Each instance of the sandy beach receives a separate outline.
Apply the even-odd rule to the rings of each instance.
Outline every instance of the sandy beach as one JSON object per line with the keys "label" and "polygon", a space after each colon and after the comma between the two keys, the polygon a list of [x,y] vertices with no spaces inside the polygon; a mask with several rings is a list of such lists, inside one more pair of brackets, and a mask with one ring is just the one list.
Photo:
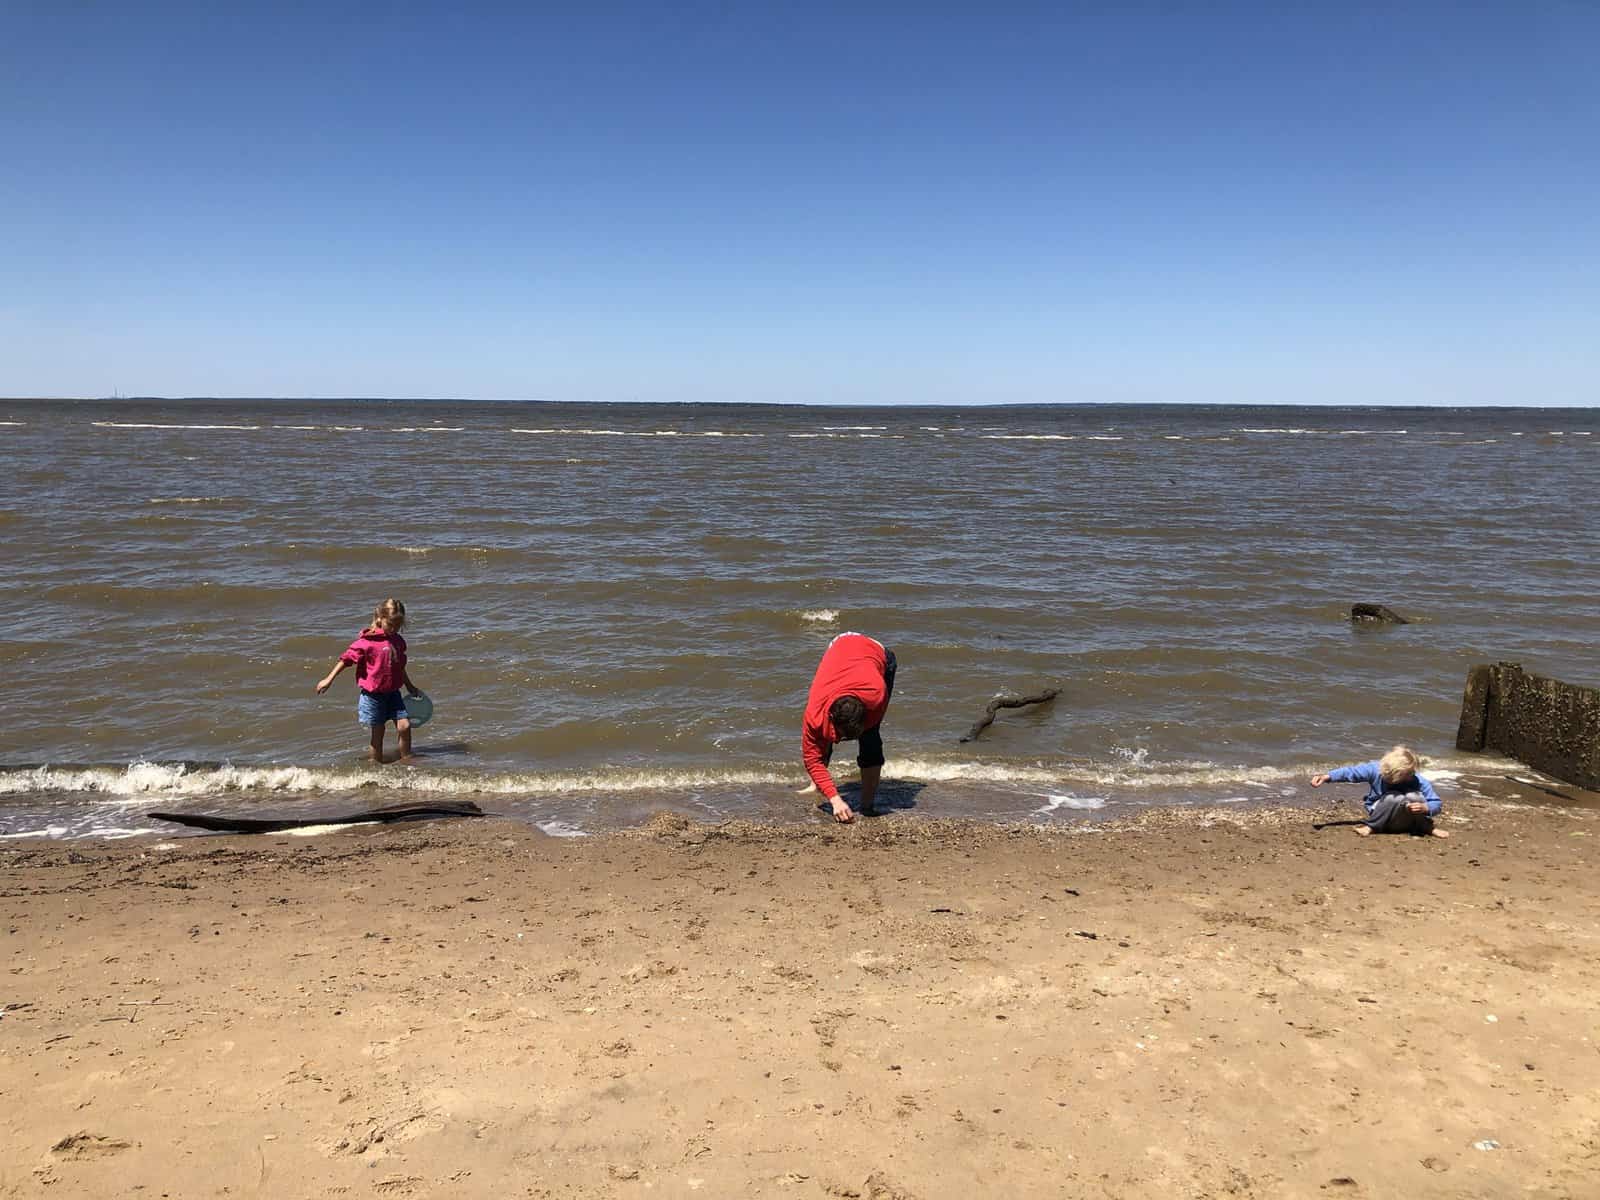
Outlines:
{"label": "sandy beach", "polygon": [[485,820],[283,837],[12,844],[0,850],[7,971],[0,985],[0,1193],[9,1196],[773,1196],[881,1199],[977,1196],[1590,1197],[1600,1193],[1600,891],[1593,862],[1600,811],[1461,800],[1447,806],[1448,841],[1312,830],[1313,812],[1168,812],[1092,832],[1014,830],[895,816],[847,827],[702,826],[665,814],[635,833],[557,840],[515,823]]}

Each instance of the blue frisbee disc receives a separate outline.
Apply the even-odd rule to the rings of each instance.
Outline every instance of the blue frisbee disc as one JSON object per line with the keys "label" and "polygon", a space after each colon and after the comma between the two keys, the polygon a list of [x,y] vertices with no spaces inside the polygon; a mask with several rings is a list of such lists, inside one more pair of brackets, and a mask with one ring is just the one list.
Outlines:
{"label": "blue frisbee disc", "polygon": [[404,698],[404,703],[411,724],[413,728],[422,726],[432,719],[434,712],[434,705],[431,699],[423,692],[416,695]]}

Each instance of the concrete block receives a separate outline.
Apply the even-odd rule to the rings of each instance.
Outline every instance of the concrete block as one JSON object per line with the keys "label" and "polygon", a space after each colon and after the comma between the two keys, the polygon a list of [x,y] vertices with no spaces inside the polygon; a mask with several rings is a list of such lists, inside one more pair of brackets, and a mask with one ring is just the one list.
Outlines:
{"label": "concrete block", "polygon": [[1525,672],[1518,663],[1499,663],[1470,669],[1456,745],[1463,750],[1489,749],[1503,753],[1548,774],[1589,789],[1600,789],[1600,689],[1581,687]]}

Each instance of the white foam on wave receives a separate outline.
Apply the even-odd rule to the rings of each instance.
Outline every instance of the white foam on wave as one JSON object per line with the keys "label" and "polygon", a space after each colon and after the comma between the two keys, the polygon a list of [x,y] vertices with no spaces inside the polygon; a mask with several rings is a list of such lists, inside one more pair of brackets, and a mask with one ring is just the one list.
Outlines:
{"label": "white foam on wave", "polygon": [[981,440],[1012,440],[1035,441],[1068,441],[1077,440],[1077,435],[1049,434],[983,434]]}
{"label": "white foam on wave", "polygon": [[1246,427],[1232,430],[1237,433],[1298,435],[1321,432],[1306,428],[1284,427]]}
{"label": "white foam on wave", "polygon": [[25,422],[15,421],[0,421],[0,426],[9,427],[20,427],[25,425]]}
{"label": "white foam on wave", "polygon": [[302,431],[316,431],[322,427],[315,425],[274,425],[270,427],[277,430]]}
{"label": "white foam on wave", "polygon": [[91,794],[111,798],[108,802],[138,804],[153,799],[239,793],[310,793],[343,792],[369,788],[441,795],[553,795],[599,791],[682,790],[708,787],[782,784],[792,781],[792,770],[653,770],[605,769],[589,772],[522,773],[455,772],[414,769],[207,765],[138,762],[125,767],[56,768],[48,766],[0,771],[0,795],[16,796],[46,792]]}
{"label": "white foam on wave", "polygon": [[538,435],[596,436],[646,438],[708,437],[715,438],[765,438],[765,433],[712,430],[708,431],[656,430],[626,430],[595,428],[534,428],[512,427],[509,432],[520,434]]}
{"label": "white foam on wave", "polygon": [[208,496],[187,497],[152,498],[147,502],[153,505],[176,504],[195,504],[220,503],[224,501],[224,497]]}
{"label": "white foam on wave", "polygon": [[1048,794],[1044,797],[1047,803],[1033,811],[1037,815],[1047,815],[1063,809],[1078,811],[1093,811],[1105,807],[1107,800],[1101,797],[1083,796],[1076,796],[1069,794]]}
{"label": "white foam on wave", "polygon": [[830,609],[815,609],[799,611],[799,618],[803,621],[817,623],[833,623],[837,621],[839,615],[838,610]]}
{"label": "white foam on wave", "polygon": [[[589,771],[503,772],[393,767],[250,766],[138,762],[126,766],[36,767],[0,770],[0,797],[60,792],[98,796],[107,804],[137,806],[157,800],[224,794],[315,794],[372,789],[430,795],[552,796],[601,792],[676,791],[794,784],[799,767],[786,761],[747,768],[602,768]],[[1050,764],[895,757],[888,768],[895,778],[923,781],[1034,785],[1050,796],[1103,789],[1179,792],[1250,787],[1267,791],[1305,783],[1312,766],[1257,766],[1199,761],[1151,762],[1147,750],[1123,750],[1111,761]],[[1451,761],[1425,764],[1429,779],[1456,782],[1464,773]],[[1498,769],[1494,760],[1468,767],[1473,774]]]}
{"label": "white foam on wave", "polygon": [[464,427],[449,427],[437,426],[413,426],[395,427],[391,432],[410,433],[426,433],[459,432],[464,431]]}
{"label": "white foam on wave", "polygon": [[1103,441],[1120,441],[1125,439],[1121,436],[1117,435],[1088,435],[1086,440]]}
{"label": "white foam on wave", "polygon": [[322,836],[334,832],[351,829],[355,827],[354,823],[341,823],[339,824],[320,824],[303,826],[282,831],[283,835],[306,838]]}
{"label": "white foam on wave", "polygon": [[536,827],[548,836],[556,838],[580,838],[589,836],[587,832],[578,827],[559,820],[536,822]]}
{"label": "white foam on wave", "polygon": [[150,423],[94,421],[93,426],[109,428],[130,429],[212,430],[228,430],[249,431],[260,430],[262,426],[254,424],[192,424],[170,423]]}
{"label": "white foam on wave", "polygon": [[825,425],[820,428],[829,431],[882,431],[887,429],[887,426],[865,425]]}
{"label": "white foam on wave", "polygon": [[[792,432],[784,435],[789,438],[806,439],[860,440],[864,439],[891,440],[904,440],[904,435],[863,432],[828,432],[796,433]],[[763,435],[737,435],[741,436],[765,436]]]}

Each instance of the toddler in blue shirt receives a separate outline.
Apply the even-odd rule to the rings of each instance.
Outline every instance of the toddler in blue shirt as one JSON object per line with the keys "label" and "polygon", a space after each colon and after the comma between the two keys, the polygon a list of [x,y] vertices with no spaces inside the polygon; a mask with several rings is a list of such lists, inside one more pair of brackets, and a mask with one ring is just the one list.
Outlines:
{"label": "toddler in blue shirt", "polygon": [[1366,821],[1356,825],[1357,834],[1365,837],[1373,833],[1409,833],[1420,836],[1448,837],[1447,833],[1435,827],[1433,818],[1441,811],[1442,803],[1430,782],[1418,773],[1420,758],[1409,748],[1400,744],[1378,760],[1343,767],[1313,776],[1310,781],[1314,788],[1329,782],[1362,782],[1368,785],[1368,794],[1362,799],[1368,814]]}

